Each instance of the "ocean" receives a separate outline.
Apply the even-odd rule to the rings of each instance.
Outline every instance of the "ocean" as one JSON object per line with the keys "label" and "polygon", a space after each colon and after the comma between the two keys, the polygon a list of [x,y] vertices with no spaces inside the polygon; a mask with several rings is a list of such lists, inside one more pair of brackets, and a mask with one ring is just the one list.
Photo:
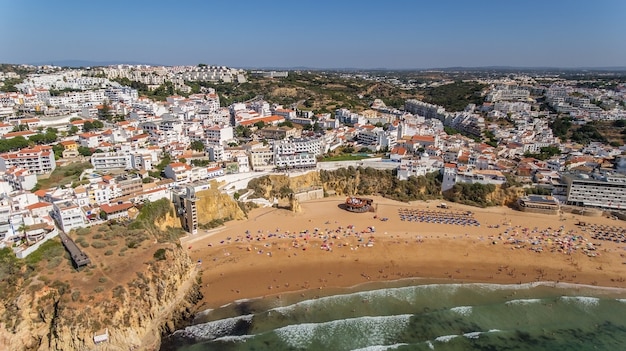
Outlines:
{"label": "ocean", "polygon": [[547,282],[508,285],[429,282],[422,280],[404,280],[385,283],[374,283],[350,289],[314,291],[253,300],[243,300],[198,314],[192,325],[177,331],[163,339],[161,351],[239,350],[442,350],[626,350],[626,290]]}

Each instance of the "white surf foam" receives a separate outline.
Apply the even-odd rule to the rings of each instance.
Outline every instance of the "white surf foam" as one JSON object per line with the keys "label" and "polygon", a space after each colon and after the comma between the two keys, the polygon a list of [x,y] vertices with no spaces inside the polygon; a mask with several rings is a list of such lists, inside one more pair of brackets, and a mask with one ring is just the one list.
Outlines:
{"label": "white surf foam", "polygon": [[376,345],[364,347],[364,348],[354,349],[351,351],[380,351],[393,350],[398,348],[402,346],[406,346],[409,344],[403,343],[397,343],[399,344],[387,345]]}
{"label": "white surf foam", "polygon": [[287,314],[299,308],[306,308],[311,309],[317,306],[331,307],[334,305],[344,306],[355,301],[370,300],[380,298],[391,298],[408,303],[412,303],[415,299],[415,296],[426,294],[430,294],[435,291],[441,296],[447,296],[455,294],[462,284],[430,284],[428,285],[421,285],[393,288],[387,288],[343,294],[329,296],[305,300],[299,302],[291,305],[273,308],[272,310],[283,314]]}
{"label": "white surf foam", "polygon": [[177,335],[185,337],[207,340],[211,340],[216,338],[225,336],[232,331],[232,330],[239,322],[244,321],[249,322],[253,319],[253,314],[223,319],[195,325],[189,326],[173,333]]}
{"label": "white surf foam", "polygon": [[453,312],[466,317],[472,314],[472,306],[459,306],[449,309]]}
{"label": "white surf foam", "polygon": [[242,335],[238,336],[225,336],[214,339],[213,341],[231,342],[232,343],[244,342],[249,339],[253,338],[257,335]]}
{"label": "white surf foam", "polygon": [[448,342],[453,339],[459,336],[457,335],[446,335],[444,336],[440,336],[434,339],[436,342],[440,342],[444,343]]}
{"label": "white surf foam", "polygon": [[275,330],[275,332],[285,343],[291,347],[300,349],[309,347],[313,341],[330,346],[348,335],[354,335],[354,340],[349,341],[359,340],[363,347],[367,345],[380,345],[385,343],[389,339],[393,337],[406,328],[412,315],[406,313],[405,315],[365,317],[336,320],[322,323],[306,323],[286,326]]}
{"label": "white surf foam", "polygon": [[475,339],[479,338],[479,336],[483,333],[481,332],[469,332],[471,333],[467,333],[463,334],[463,336],[469,339]]}
{"label": "white surf foam", "polygon": [[539,303],[541,302],[541,299],[516,299],[514,300],[506,301],[505,304],[508,305],[526,305],[530,304]]}
{"label": "white surf foam", "polygon": [[598,305],[600,301],[600,298],[581,296],[562,296],[561,299],[562,300],[566,302],[571,302],[578,303],[585,307],[594,307]]}

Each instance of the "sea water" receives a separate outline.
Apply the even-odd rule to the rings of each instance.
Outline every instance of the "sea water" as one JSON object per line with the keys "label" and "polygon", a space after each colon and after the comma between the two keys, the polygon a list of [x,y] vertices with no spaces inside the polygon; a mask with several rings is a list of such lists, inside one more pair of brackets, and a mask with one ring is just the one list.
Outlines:
{"label": "sea water", "polygon": [[550,283],[541,283],[506,285],[486,284],[425,283],[421,281],[405,281],[392,283],[378,283],[355,290],[326,291],[327,295],[321,296],[314,292],[238,302],[201,314],[193,324],[164,338],[161,351],[227,350],[514,350],[626,350],[626,290]]}

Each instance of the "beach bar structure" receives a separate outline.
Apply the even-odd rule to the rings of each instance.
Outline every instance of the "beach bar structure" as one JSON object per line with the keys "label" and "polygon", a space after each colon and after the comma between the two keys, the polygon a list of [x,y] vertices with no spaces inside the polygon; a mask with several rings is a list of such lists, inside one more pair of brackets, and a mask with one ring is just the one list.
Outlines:
{"label": "beach bar structure", "polygon": [[347,197],[345,204],[345,209],[351,212],[363,213],[373,210],[372,203],[373,205],[373,199],[367,198],[351,197]]}
{"label": "beach bar structure", "polygon": [[558,200],[551,196],[529,195],[518,199],[518,205],[519,211],[528,212],[548,214],[552,214],[555,215],[559,213],[560,208],[560,204]]}
{"label": "beach bar structure", "polygon": [[63,231],[59,231],[59,236],[63,244],[66,249],[70,254],[72,260],[76,268],[80,268],[87,265],[91,263],[89,258],[76,244],[73,240],[66,235]]}

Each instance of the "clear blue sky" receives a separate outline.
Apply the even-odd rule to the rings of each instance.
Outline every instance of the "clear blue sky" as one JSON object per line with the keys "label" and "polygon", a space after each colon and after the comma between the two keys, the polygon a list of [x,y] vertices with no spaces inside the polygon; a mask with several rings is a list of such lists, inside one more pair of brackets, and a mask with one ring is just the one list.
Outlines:
{"label": "clear blue sky", "polygon": [[60,60],[139,62],[170,65],[203,63],[236,67],[288,67],[303,66],[321,68],[429,68],[458,66],[591,67],[626,66],[626,0],[483,0],[479,1],[421,0],[253,0],[249,1],[223,0],[175,1],[145,0],[0,0],[0,63],[53,63]]}

